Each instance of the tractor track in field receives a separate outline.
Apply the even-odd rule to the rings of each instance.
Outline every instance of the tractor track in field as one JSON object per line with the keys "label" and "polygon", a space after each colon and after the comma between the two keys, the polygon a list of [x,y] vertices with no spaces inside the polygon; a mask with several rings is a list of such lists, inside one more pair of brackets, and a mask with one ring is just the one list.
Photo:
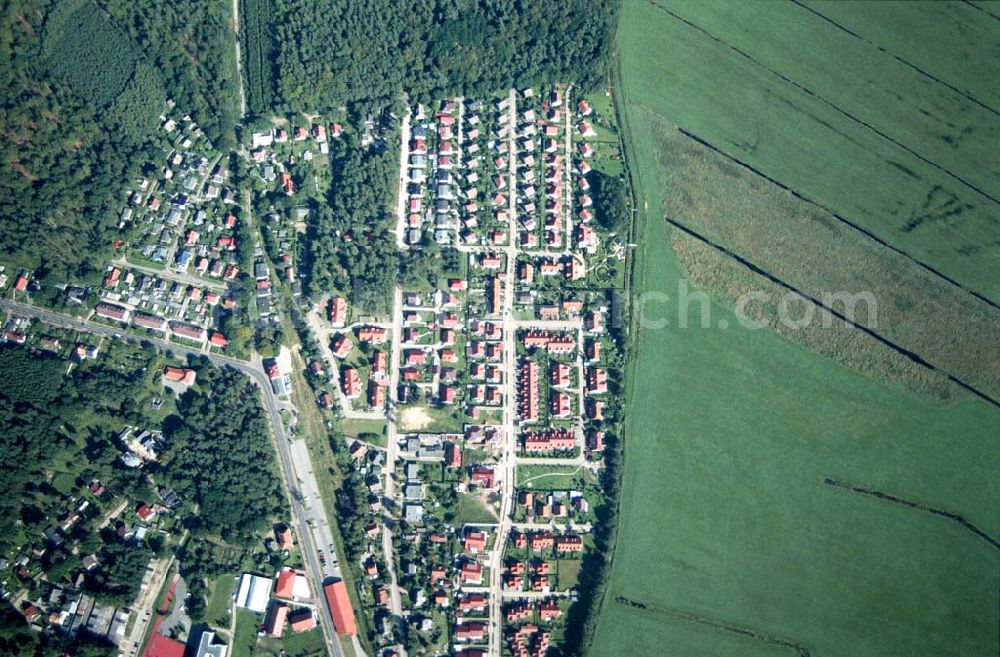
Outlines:
{"label": "tractor track in field", "polygon": [[985,541],[998,550],[1000,550],[1000,542],[972,523],[966,518],[959,514],[929,506],[877,490],[855,485],[825,476],[823,483],[829,486],[870,497],[883,501],[942,517],[954,522]]}
{"label": "tractor track in field", "polygon": [[981,188],[942,165],[928,158],[869,123],[837,105],[818,93],[758,60],[748,53],[687,19],[658,4],[653,0],[647,0],[656,8],[736,53],[748,61],[828,107],[855,123],[867,129],[879,137],[928,165],[943,173],[994,204],[1000,205],[1000,200]]}
{"label": "tractor track in field", "polygon": [[866,325],[857,322],[808,293],[792,285],[722,245],[718,244],[689,227],[673,219],[666,217],[667,224],[683,232],[740,264],[751,271],[804,299],[850,326],[862,332],[920,366],[946,378],[970,393],[995,407],[1000,409],[1000,401],[960,379],[953,374],[932,364],[919,354],[897,344]]}
{"label": "tractor track in field", "polygon": [[[1000,117],[1000,111],[990,106],[958,88],[928,72],[884,47],[853,31],[798,0],[789,0],[794,4],[811,13],[824,21],[829,23],[844,32],[891,56],[901,63],[927,78],[962,96],[982,108]],[[973,3],[966,0],[966,4],[997,19],[997,16]]]}
{"label": "tractor track in field", "polygon": [[933,275],[995,309],[1000,311],[1000,305],[981,293],[964,285],[938,269],[888,242],[860,224],[845,217],[832,209],[796,190],[749,164],[733,156],[699,136],[683,128],[678,128],[679,132],[686,137],[709,149],[733,163],[747,170],[790,193],[796,198],[822,210],[843,224],[862,234],[876,243],[902,256]]}
{"label": "tractor track in field", "polygon": [[962,0],[963,4],[964,4],[980,12],[984,13],[988,15],[995,20],[1000,21],[1000,17],[995,14],[982,6],[978,3],[971,0]]}
{"label": "tractor track in field", "polygon": [[768,634],[759,631],[675,609],[668,608],[616,595],[613,599],[615,603],[631,608],[707,627],[716,630],[744,637],[772,645],[794,650],[799,657],[812,657],[808,647],[799,642],[782,637]]}

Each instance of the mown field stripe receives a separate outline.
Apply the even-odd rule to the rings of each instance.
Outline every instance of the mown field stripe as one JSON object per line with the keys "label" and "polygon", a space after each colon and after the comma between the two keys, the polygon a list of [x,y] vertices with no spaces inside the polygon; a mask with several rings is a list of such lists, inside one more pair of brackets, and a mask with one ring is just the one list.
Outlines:
{"label": "mown field stripe", "polygon": [[654,7],[736,53],[748,61],[829,107],[843,116],[865,128],[928,165],[933,167],[995,204],[1000,205],[1000,200],[971,182],[934,161],[926,157],[869,123],[849,112],[818,93],[758,60],[751,55],[700,26],[652,0],[646,0]]}
{"label": "mown field stripe", "polygon": [[811,198],[726,152],[702,138],[683,128],[677,128],[680,133],[722,156],[732,162],[790,193],[797,198],[823,210],[845,225],[861,233],[883,247],[887,248],[911,261],[932,274],[994,308],[1000,311],[1000,305],[979,292],[965,286],[941,271],[888,242],[867,228],[845,217],[834,210]]}
{"label": "mown field stripe", "polygon": [[767,634],[748,628],[735,625],[722,621],[701,616],[680,610],[663,607],[648,603],[631,599],[624,596],[614,596],[614,602],[627,607],[676,619],[708,627],[717,630],[746,637],[758,641],[794,650],[801,657],[810,657],[810,652],[807,646],[794,640]]}
{"label": "mown field stripe", "polygon": [[824,484],[892,503],[946,518],[958,524],[980,538],[984,540],[996,549],[1000,550],[1000,542],[972,523],[962,515],[929,506],[877,490],[851,484],[827,477],[823,479]]}
{"label": "mown field stripe", "polygon": [[[853,31],[809,6],[798,0],[788,0],[794,4],[804,9],[848,34],[864,42],[893,57],[903,64],[931,80],[961,95],[970,101],[995,114],[1000,116],[1000,111],[979,100],[970,94],[959,89],[946,81],[941,79],[882,46]],[[971,3],[966,3],[988,14],[995,19],[998,18],[990,12],[982,9]]]}
{"label": "mown field stripe", "polygon": [[917,353],[895,343],[868,326],[857,322],[806,292],[788,283],[729,249],[713,241],[687,226],[667,216],[666,222],[739,263],[745,267],[793,293],[809,301],[854,328],[866,334],[917,364],[937,374],[942,375],[974,395],[1000,409],[1000,402],[955,376],[951,373],[931,363]]}
{"label": "mown field stripe", "polygon": [[968,5],[976,10],[986,14],[996,20],[1000,21],[1000,16],[998,16],[988,9],[983,7],[980,2],[975,2],[972,0],[962,0],[964,4]]}

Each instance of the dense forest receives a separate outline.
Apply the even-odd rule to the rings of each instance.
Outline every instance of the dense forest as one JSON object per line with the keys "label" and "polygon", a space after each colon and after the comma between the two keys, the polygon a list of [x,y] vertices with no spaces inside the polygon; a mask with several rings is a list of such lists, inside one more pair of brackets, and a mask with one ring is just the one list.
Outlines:
{"label": "dense forest", "polygon": [[171,427],[167,436],[170,445],[169,466],[165,474],[175,491],[198,504],[198,516],[193,520],[195,532],[216,534],[233,543],[244,543],[265,524],[269,516],[280,512],[285,502],[278,485],[274,452],[269,440],[267,422],[261,405],[259,391],[245,376],[232,369],[218,370],[205,368],[198,374],[203,385],[199,392],[190,393],[179,402],[182,422]]}
{"label": "dense forest", "polygon": [[[259,25],[266,13],[273,29],[248,31],[248,36],[268,40],[267,44],[248,47],[245,59],[250,88],[263,88],[274,74],[277,78],[276,109],[287,111],[324,110],[357,101],[392,102],[403,90],[419,101],[446,94],[482,95],[499,89],[558,80],[573,80],[587,88],[602,83],[617,15],[617,3],[612,0],[518,0],[418,0],[402,3],[391,0],[286,0],[278,4],[259,0],[243,0],[244,24]],[[257,52],[275,52],[273,68],[262,65]]]}
{"label": "dense forest", "polygon": [[50,271],[58,276],[80,277],[95,266],[94,255],[110,251],[113,222],[126,185],[135,171],[136,153],[141,150],[141,129],[161,112],[163,97],[141,112],[136,109],[144,103],[143,94],[156,93],[157,83],[148,79],[149,69],[137,66],[137,54],[120,29],[116,29],[93,6],[80,2],[58,4],[35,0],[12,0],[2,18],[0,65],[0,121],[4,130],[0,176],[0,216],[4,216],[4,229],[0,234],[0,257],[15,264],[41,268],[40,276]]}
{"label": "dense forest", "polygon": [[0,145],[0,212],[5,228],[0,234],[0,257],[9,264],[37,269],[37,277],[81,279],[103,266],[102,257],[110,253],[117,219],[127,190],[156,151],[152,140],[167,97],[172,97],[204,125],[207,134],[223,143],[232,140],[236,115],[235,54],[228,26],[230,3],[103,0],[100,6],[92,0],[9,0],[0,21],[0,120],[4,133]]}
{"label": "dense forest", "polygon": [[348,294],[353,304],[370,313],[386,312],[396,278],[398,253],[392,228],[394,219],[391,208],[398,163],[395,144],[387,148],[361,148],[351,136],[333,143],[331,147],[333,174],[337,184],[332,187],[328,205],[319,207],[310,224],[307,260],[309,291],[319,293],[336,288]]}
{"label": "dense forest", "polygon": [[244,79],[246,90],[248,107],[251,114],[259,116],[268,114],[274,106],[274,83],[275,79],[274,60],[274,43],[272,21],[274,10],[272,0],[242,0],[242,10],[240,14],[241,48],[245,68]]}
{"label": "dense forest", "polygon": [[100,552],[101,567],[89,573],[83,587],[94,594],[95,598],[103,602],[117,606],[127,606],[134,600],[139,591],[144,572],[153,555],[150,549],[141,543],[127,544],[120,542],[114,542],[114,537],[109,537],[108,542]]}
{"label": "dense forest", "polygon": [[32,358],[22,349],[0,349],[0,371],[18,374],[6,377],[6,384],[0,388],[0,472],[5,473],[0,479],[0,552],[5,552],[19,540],[22,523],[40,532],[40,524],[29,522],[42,511],[32,510],[29,492],[35,489],[63,441],[55,429],[62,423],[65,410],[61,403],[60,393],[64,363],[56,358]]}
{"label": "dense forest", "polygon": [[591,195],[594,199],[594,209],[597,222],[606,230],[610,232],[616,232],[627,231],[629,224],[629,211],[626,187],[624,181],[619,177],[613,177],[599,171],[593,171],[589,178],[591,186]]}
{"label": "dense forest", "polygon": [[239,119],[239,93],[235,60],[235,36],[232,25],[232,3],[223,1],[209,2],[202,0],[98,0],[99,4],[124,28],[156,70],[171,98],[201,126],[212,143],[223,150],[235,145],[235,126]]}

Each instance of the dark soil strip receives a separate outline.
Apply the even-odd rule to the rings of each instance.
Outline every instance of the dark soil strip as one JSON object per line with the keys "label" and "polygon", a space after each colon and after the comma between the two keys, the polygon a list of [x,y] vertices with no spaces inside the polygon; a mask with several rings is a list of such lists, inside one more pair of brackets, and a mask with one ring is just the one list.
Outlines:
{"label": "dark soil strip", "polygon": [[701,625],[717,630],[749,638],[766,643],[795,650],[799,657],[811,657],[808,647],[796,641],[759,632],[755,630],[734,625],[682,611],[633,600],[622,596],[615,596],[613,601],[624,606],[684,621]]}
{"label": "dark soil strip", "polygon": [[678,20],[736,53],[753,64],[767,71],[776,77],[829,107],[850,120],[866,128],[882,138],[928,165],[933,167],[992,202],[1000,205],[1000,200],[941,165],[927,158],[879,129],[840,107],[812,90],[759,61],[746,52],[715,35],[694,23],[680,16],[650,0],[652,4],[665,13]]}
{"label": "dark soil strip", "polygon": [[935,366],[916,353],[891,341],[869,327],[854,321],[830,306],[823,304],[820,300],[797,288],[749,261],[725,247],[714,242],[690,228],[668,217],[666,220],[668,224],[682,231],[736,261],[752,271],[793,293],[809,301],[849,325],[861,331],[917,364],[937,374],[944,376],[964,389],[995,407],[1000,409],[1000,402],[951,374]]}
{"label": "dark soil strip", "polygon": [[[969,94],[913,64],[900,56],[838,23],[798,0],[790,0],[790,1],[843,31],[890,55],[900,62],[927,78],[961,95],[970,101],[995,114],[1000,116],[1000,111],[986,104]],[[979,7],[972,3],[967,3],[976,8],[996,18],[992,13]]]}
{"label": "dark soil strip", "polygon": [[828,477],[823,480],[824,484],[892,503],[897,504],[952,520],[988,543],[993,547],[1000,550],[1000,541],[992,537],[970,522],[963,516],[958,514],[928,506],[876,490],[854,485]]}
{"label": "dark soil strip", "polygon": [[934,275],[996,309],[1000,311],[1000,305],[978,292],[965,286],[941,271],[909,254],[901,249],[887,242],[871,231],[839,214],[830,208],[810,198],[741,160],[730,155],[724,151],[694,134],[682,128],[678,128],[680,133],[734,163],[788,192],[797,198],[823,210],[842,223],[863,234],[880,245],[904,257]]}

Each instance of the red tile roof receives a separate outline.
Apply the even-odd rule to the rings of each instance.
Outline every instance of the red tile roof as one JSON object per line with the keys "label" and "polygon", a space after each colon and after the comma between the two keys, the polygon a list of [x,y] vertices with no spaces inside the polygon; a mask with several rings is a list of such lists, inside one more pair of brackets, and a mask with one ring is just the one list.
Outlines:
{"label": "red tile roof", "polygon": [[340,635],[357,635],[357,630],[355,620],[345,583],[341,580],[324,586],[324,591],[336,632]]}

